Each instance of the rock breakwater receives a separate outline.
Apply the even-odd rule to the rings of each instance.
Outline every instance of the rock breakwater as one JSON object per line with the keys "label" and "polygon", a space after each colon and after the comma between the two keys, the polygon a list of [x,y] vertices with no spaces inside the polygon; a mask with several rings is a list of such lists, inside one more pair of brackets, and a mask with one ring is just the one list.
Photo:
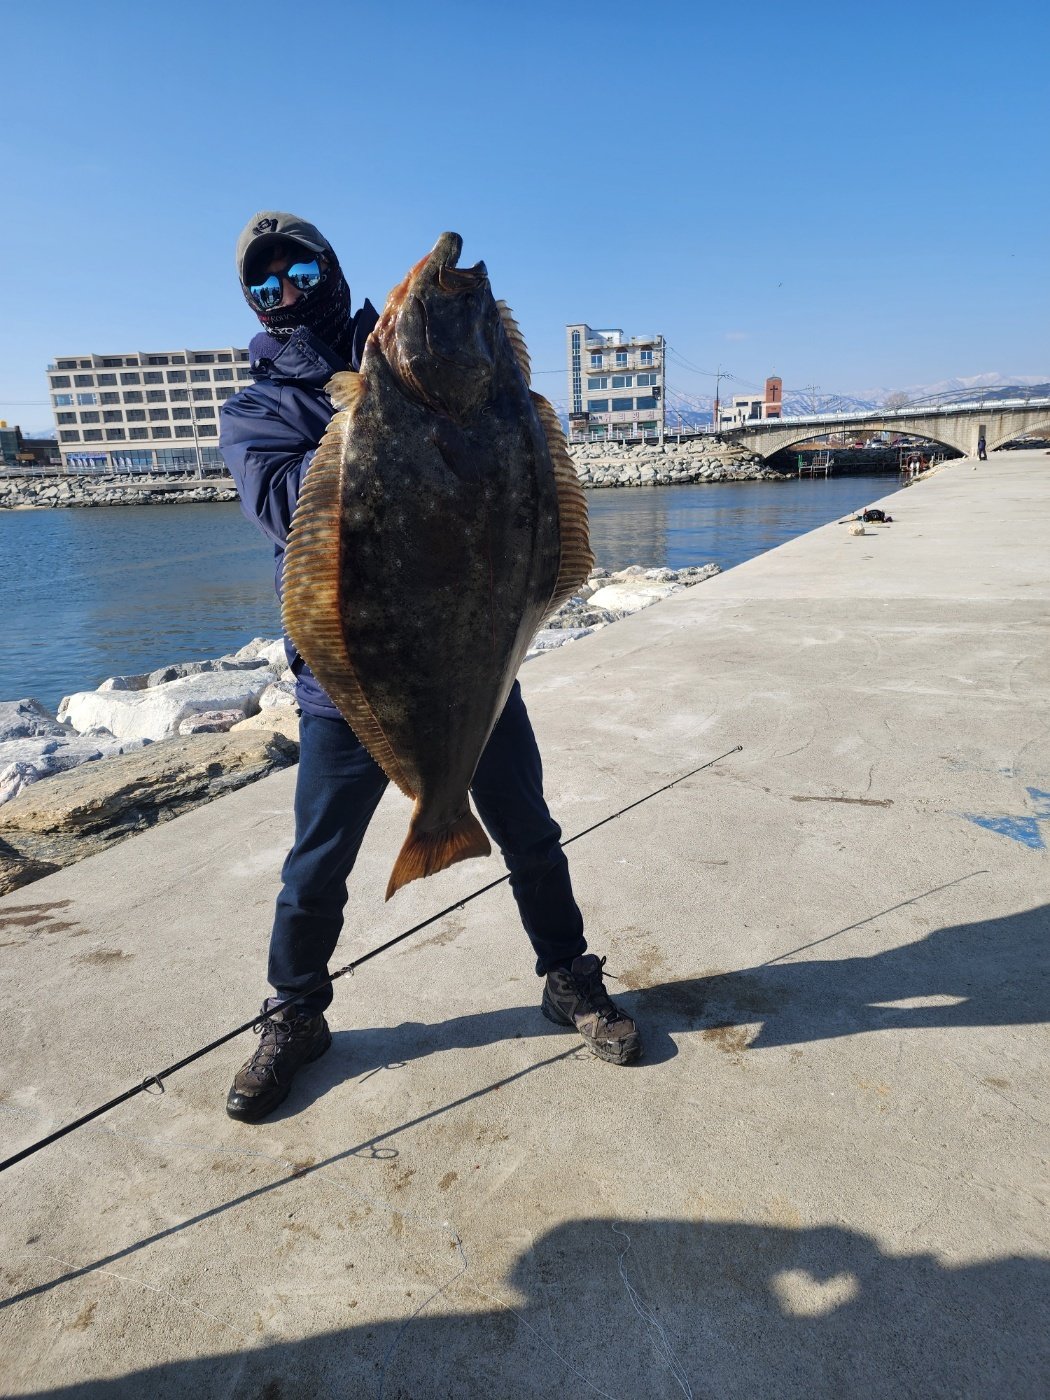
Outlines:
{"label": "rock breakwater", "polygon": [[57,476],[0,478],[0,510],[57,509],[165,503],[223,502],[238,500],[233,483],[224,477],[210,483],[172,475],[130,476],[70,476]]}
{"label": "rock breakwater", "polygon": [[590,444],[573,446],[570,451],[582,485],[590,489],[705,483],[754,480],[771,481],[790,480],[788,476],[766,466],[760,457],[728,444],[715,441],[693,440],[684,442],[666,441],[663,447],[638,447],[621,444]]}

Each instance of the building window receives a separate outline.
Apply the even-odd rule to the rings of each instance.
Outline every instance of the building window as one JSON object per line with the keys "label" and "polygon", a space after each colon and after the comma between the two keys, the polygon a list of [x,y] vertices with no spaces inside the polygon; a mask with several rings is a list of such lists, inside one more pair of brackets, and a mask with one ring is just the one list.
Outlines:
{"label": "building window", "polygon": [[64,442],[80,442],[80,437],[79,431],[73,430],[62,430],[59,434],[60,440]]}
{"label": "building window", "polygon": [[168,356],[155,355],[157,356],[149,356],[147,362],[151,365],[166,365],[170,362]]}
{"label": "building window", "polygon": [[119,367],[122,363],[122,359],[118,357],[119,358],[104,358],[102,362],[105,367]]}
{"label": "building window", "polygon": [[97,377],[97,382],[99,386],[114,386],[117,382],[117,378],[115,374],[109,373],[100,373]]}
{"label": "building window", "polygon": [[639,360],[640,364],[650,366],[654,363],[652,350],[640,350]]}
{"label": "building window", "polygon": [[589,399],[587,402],[587,411],[592,413],[609,411],[609,399]]}
{"label": "building window", "polygon": [[186,363],[184,355],[172,355],[171,362],[174,365],[183,365]]}
{"label": "building window", "polygon": [[149,419],[151,422],[160,421],[165,421],[169,419],[169,412],[167,408],[151,408],[149,411]]}
{"label": "building window", "polygon": [[192,382],[207,382],[210,378],[210,371],[203,369],[194,369],[190,371],[190,377]]}
{"label": "building window", "polygon": [[195,416],[197,420],[211,418],[215,418],[215,410],[213,406],[208,405],[206,406],[199,406],[195,407]]}
{"label": "building window", "polygon": [[607,376],[599,377],[588,377],[587,384],[588,390],[600,390],[609,388],[609,380]]}
{"label": "building window", "polygon": [[101,404],[117,404],[121,402],[119,393],[115,392],[104,392],[99,395],[99,400]]}
{"label": "building window", "polygon": [[189,398],[189,389],[172,389],[168,391],[170,401],[187,401]]}
{"label": "building window", "polygon": [[186,379],[186,370],[167,371],[167,383],[185,383]]}
{"label": "building window", "polygon": [[158,425],[152,429],[154,436],[158,438],[171,438],[171,428],[164,425]]}
{"label": "building window", "polygon": [[220,363],[231,363],[233,356],[229,353],[220,353],[217,358]]}
{"label": "building window", "polygon": [[54,402],[56,406],[66,406],[73,404],[73,398],[72,394],[66,393],[54,395]]}
{"label": "building window", "polygon": [[654,410],[657,406],[657,400],[652,396],[639,396],[636,400],[636,408],[639,410]]}
{"label": "building window", "polygon": [[214,379],[217,381],[231,381],[234,377],[233,368],[217,368],[214,372]]}
{"label": "building window", "polygon": [[164,382],[164,377],[162,373],[158,371],[147,371],[143,373],[143,382],[146,384],[159,384]]}
{"label": "building window", "polygon": [[191,414],[191,410],[187,407],[177,407],[172,410],[171,415],[174,420],[184,420],[190,418]]}
{"label": "building window", "polygon": [[204,423],[199,425],[197,430],[200,436],[217,436],[217,431],[216,425],[212,423]]}
{"label": "building window", "polygon": [[193,356],[193,363],[198,364],[212,364],[216,361],[214,354],[208,353],[195,353]]}
{"label": "building window", "polygon": [[152,403],[163,403],[167,401],[166,391],[162,389],[161,390],[151,389],[146,392],[146,401]]}
{"label": "building window", "polygon": [[123,440],[125,436],[124,428],[107,428],[105,432],[106,439],[110,441],[116,441]]}
{"label": "building window", "polygon": [[120,381],[122,385],[136,385],[140,383],[140,375],[136,372],[126,372],[121,374]]}
{"label": "building window", "polygon": [[97,404],[98,400],[96,393],[78,393],[76,396],[77,404],[81,406],[92,406]]}
{"label": "building window", "polygon": [[252,372],[250,366],[240,366],[237,371],[238,379],[252,379]]}
{"label": "building window", "polygon": [[94,383],[94,376],[89,374],[78,374],[74,376],[74,384],[78,387],[91,387]]}
{"label": "building window", "polygon": [[82,423],[97,423],[101,421],[99,413],[96,411],[88,411],[81,413],[80,418]]}
{"label": "building window", "polygon": [[141,391],[137,390],[131,390],[124,393],[123,398],[125,403],[143,403],[143,395]]}
{"label": "building window", "polygon": [[78,421],[75,412],[68,412],[66,413],[57,413],[56,420],[58,424],[74,424]]}
{"label": "building window", "polygon": [[591,368],[601,368],[603,365],[603,355],[600,353],[592,353],[590,357],[590,364]]}
{"label": "building window", "polygon": [[192,392],[193,399],[196,401],[211,401],[213,396],[210,388],[195,388]]}
{"label": "building window", "polygon": [[123,414],[118,410],[110,410],[103,413],[103,421],[107,423],[118,423],[123,421]]}
{"label": "building window", "polygon": [[628,362],[628,353],[624,350],[617,350],[615,353],[615,367],[626,367]]}
{"label": "building window", "polygon": [[629,397],[623,398],[614,398],[611,401],[611,405],[612,411],[616,412],[629,411],[633,409],[633,399]]}
{"label": "building window", "polygon": [[142,440],[148,438],[148,429],[141,427],[133,427],[129,429],[128,436],[132,440]]}
{"label": "building window", "polygon": [[76,368],[77,364],[76,360],[57,360],[57,368],[60,370],[71,370]]}
{"label": "building window", "polygon": [[636,377],[636,383],[638,387],[653,386],[657,384],[659,378],[654,374],[638,374]]}
{"label": "building window", "polygon": [[61,375],[52,375],[51,380],[52,388],[56,389],[63,388],[61,389],[69,388],[71,383],[69,375],[59,376]]}
{"label": "building window", "polygon": [[101,429],[89,429],[84,431],[83,436],[83,441],[88,442],[101,441],[103,436]]}
{"label": "building window", "polygon": [[179,438],[193,437],[193,429],[192,425],[182,424],[178,424],[175,428],[175,436]]}
{"label": "building window", "polygon": [[224,401],[233,395],[237,391],[232,387],[228,387],[224,388],[216,389],[216,396],[220,401]]}
{"label": "building window", "polygon": [[126,420],[130,422],[145,421],[146,414],[144,409],[129,409],[126,413]]}
{"label": "building window", "polygon": [[612,388],[615,389],[620,388],[620,389],[633,387],[633,375],[620,375],[612,377]]}

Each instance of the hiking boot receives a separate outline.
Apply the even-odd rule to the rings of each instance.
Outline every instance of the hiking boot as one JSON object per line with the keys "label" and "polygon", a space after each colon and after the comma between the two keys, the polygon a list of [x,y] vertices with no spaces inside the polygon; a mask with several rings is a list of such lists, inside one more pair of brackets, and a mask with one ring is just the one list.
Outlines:
{"label": "hiking boot", "polygon": [[[322,1014],[311,1016],[295,1007],[290,1007],[266,1020],[260,1021],[255,1028],[261,1032],[259,1043],[253,1054],[237,1073],[227,1099],[227,1114],[240,1121],[256,1122],[266,1117],[287,1097],[296,1073],[301,1066],[317,1059],[331,1046],[331,1033]],[[269,1004],[279,1004],[277,998],[263,1002],[262,1013],[265,1017]]]}
{"label": "hiking boot", "polygon": [[545,1017],[556,1024],[575,1027],[593,1053],[602,1059],[617,1064],[629,1064],[641,1055],[641,1042],[635,1023],[613,1003],[604,987],[603,970],[606,959],[592,954],[584,954],[574,959],[569,969],[554,969],[547,973],[541,1008]]}

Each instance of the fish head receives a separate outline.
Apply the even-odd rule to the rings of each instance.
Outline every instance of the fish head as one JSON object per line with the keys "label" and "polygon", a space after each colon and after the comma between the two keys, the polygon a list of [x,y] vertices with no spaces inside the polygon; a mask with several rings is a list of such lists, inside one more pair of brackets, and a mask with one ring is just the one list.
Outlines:
{"label": "fish head", "polygon": [[373,334],[391,370],[410,394],[457,419],[466,418],[489,398],[500,352],[500,314],[492,294],[484,262],[463,269],[457,266],[463,243],[460,235],[448,231],[440,236],[431,252],[413,267],[403,282],[393,289]]}

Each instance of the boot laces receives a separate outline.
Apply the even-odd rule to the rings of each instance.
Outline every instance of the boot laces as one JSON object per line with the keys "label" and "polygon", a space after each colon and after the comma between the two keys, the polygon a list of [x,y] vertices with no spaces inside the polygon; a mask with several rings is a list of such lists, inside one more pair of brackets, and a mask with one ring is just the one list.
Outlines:
{"label": "boot laces", "polygon": [[260,1035],[260,1040],[248,1063],[251,1069],[267,1069],[271,1067],[280,1052],[292,1037],[293,1023],[281,1020],[268,1019],[264,1017],[255,1023],[252,1030]]}
{"label": "boot laces", "polygon": [[574,973],[573,977],[581,997],[601,1020],[607,1023],[620,1019],[622,1014],[613,1002],[604,986],[603,973],[606,957],[602,956],[596,967],[585,973]]}

